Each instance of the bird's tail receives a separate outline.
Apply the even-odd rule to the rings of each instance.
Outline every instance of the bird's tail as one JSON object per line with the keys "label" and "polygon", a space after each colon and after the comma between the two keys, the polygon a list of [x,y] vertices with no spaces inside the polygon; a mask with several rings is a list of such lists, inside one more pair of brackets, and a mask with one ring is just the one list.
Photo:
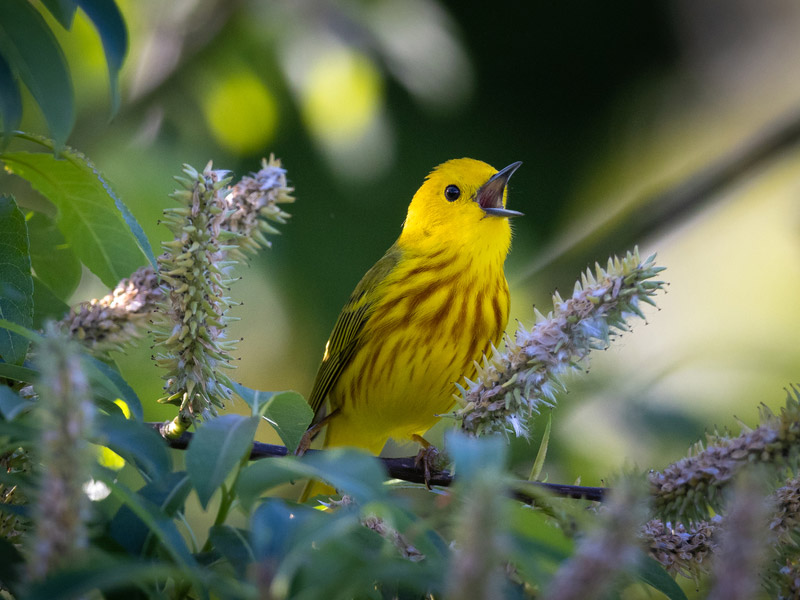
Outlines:
{"label": "bird's tail", "polygon": [[305,485],[303,490],[298,500],[299,503],[304,503],[311,498],[318,496],[324,496],[323,500],[328,497],[336,494],[336,489],[329,485],[319,480],[309,480]]}

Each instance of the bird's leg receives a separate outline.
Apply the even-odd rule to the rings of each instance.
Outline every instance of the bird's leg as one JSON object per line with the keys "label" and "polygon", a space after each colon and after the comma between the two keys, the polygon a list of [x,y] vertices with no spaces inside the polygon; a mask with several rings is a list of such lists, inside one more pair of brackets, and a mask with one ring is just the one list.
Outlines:
{"label": "bird's leg", "polygon": [[328,414],[317,422],[312,424],[305,432],[295,452],[295,456],[302,456],[309,448],[313,440],[319,432],[328,422],[331,418],[339,412],[338,408]]}
{"label": "bird's leg", "polygon": [[431,489],[430,483],[431,471],[436,468],[436,461],[440,453],[437,448],[418,434],[413,434],[411,437],[412,440],[420,444],[421,448],[415,459],[415,466],[418,467],[422,466],[424,470],[424,479],[427,490]]}

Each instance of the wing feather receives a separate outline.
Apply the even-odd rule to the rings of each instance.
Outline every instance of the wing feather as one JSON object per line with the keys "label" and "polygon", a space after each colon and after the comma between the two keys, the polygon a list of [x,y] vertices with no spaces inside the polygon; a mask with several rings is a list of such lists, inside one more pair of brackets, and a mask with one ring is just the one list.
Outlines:
{"label": "wing feather", "polygon": [[326,346],[325,354],[318,370],[310,396],[308,401],[315,413],[314,423],[320,419],[326,397],[363,341],[361,334],[365,325],[374,311],[376,303],[380,296],[379,291],[380,285],[395,268],[401,256],[399,248],[395,245],[366,273],[355,289],[338,317]]}

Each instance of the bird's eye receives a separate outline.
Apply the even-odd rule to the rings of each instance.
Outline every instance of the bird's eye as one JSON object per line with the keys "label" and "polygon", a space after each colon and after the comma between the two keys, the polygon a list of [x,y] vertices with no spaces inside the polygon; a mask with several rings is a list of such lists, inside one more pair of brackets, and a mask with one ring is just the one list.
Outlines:
{"label": "bird's eye", "polygon": [[452,202],[456,200],[460,197],[461,193],[460,189],[454,185],[448,185],[445,190],[445,196],[448,201]]}

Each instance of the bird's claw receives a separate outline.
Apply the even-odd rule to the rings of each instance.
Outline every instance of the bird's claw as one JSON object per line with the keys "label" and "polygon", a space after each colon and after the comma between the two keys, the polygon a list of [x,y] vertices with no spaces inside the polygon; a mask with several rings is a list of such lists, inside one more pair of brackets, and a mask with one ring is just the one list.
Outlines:
{"label": "bird's claw", "polygon": [[337,408],[322,418],[313,423],[305,432],[302,437],[295,452],[294,451],[295,456],[303,456],[310,447],[315,437],[331,418],[338,414],[339,409]]}
{"label": "bird's claw", "polygon": [[308,429],[303,435],[294,453],[295,456],[303,456],[308,449],[310,448],[313,438],[316,433],[313,429]]}
{"label": "bird's claw", "polygon": [[419,435],[414,435],[413,439],[419,443],[421,447],[415,459],[415,467],[419,468],[422,467],[424,471],[424,482],[427,489],[431,490],[430,480],[432,471],[436,470],[439,453],[437,448]]}

